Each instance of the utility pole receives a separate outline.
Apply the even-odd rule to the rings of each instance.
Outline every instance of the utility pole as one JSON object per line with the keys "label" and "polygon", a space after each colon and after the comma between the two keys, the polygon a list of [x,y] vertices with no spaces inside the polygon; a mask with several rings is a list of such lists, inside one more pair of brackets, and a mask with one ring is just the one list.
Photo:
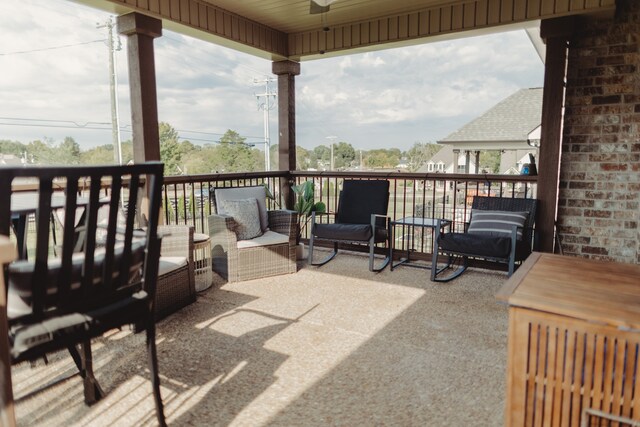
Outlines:
{"label": "utility pole", "polygon": [[330,170],[333,171],[334,169],[334,143],[337,138],[337,136],[327,136],[326,138],[330,140]]}
{"label": "utility pole", "polygon": [[103,24],[97,23],[97,29],[107,28],[108,32],[108,37],[106,41],[109,52],[109,68],[110,90],[111,106],[112,128],[112,142],[114,149],[114,162],[120,165],[122,164],[121,141],[119,126],[119,115],[117,93],[117,84],[116,61],[115,52],[121,50],[122,46],[119,38],[117,35],[115,44],[113,30],[115,25],[111,17]]}
{"label": "utility pole", "polygon": [[[265,143],[264,141],[265,161],[265,171],[270,171],[270,139],[269,116],[269,112],[275,105],[276,91],[272,92],[269,86],[270,83],[275,82],[275,78],[268,77],[262,80],[254,79],[254,83],[257,84],[261,83],[265,85],[265,92],[261,94],[255,94],[258,101],[258,108],[263,110],[264,118],[264,135]],[[260,103],[260,98],[264,97],[264,101]]]}

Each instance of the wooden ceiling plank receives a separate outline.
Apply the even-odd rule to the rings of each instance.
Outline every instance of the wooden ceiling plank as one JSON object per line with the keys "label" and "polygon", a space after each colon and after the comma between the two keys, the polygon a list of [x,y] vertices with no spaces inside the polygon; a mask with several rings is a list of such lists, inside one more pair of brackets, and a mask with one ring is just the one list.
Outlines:
{"label": "wooden ceiling plank", "polygon": [[461,30],[463,28],[464,16],[464,9],[462,3],[457,5],[453,5],[451,9],[451,29],[455,31]]}
{"label": "wooden ceiling plank", "polygon": [[463,5],[463,28],[470,29],[476,27],[476,7],[477,7],[476,3],[468,3]]}
{"label": "wooden ceiling plank", "polygon": [[475,25],[478,27],[483,27],[488,25],[488,0],[479,0],[476,2],[475,13]]}
{"label": "wooden ceiling plank", "polygon": [[160,13],[160,0],[150,0],[149,3],[149,10],[155,13]]}

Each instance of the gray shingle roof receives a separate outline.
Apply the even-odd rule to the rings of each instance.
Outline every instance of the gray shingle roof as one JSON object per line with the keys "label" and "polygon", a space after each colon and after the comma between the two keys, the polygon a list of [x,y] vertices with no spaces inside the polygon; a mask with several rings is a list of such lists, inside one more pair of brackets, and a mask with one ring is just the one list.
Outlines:
{"label": "gray shingle roof", "polygon": [[542,88],[527,88],[518,91],[502,101],[480,116],[449,135],[439,142],[472,141],[526,141],[529,133],[541,124]]}

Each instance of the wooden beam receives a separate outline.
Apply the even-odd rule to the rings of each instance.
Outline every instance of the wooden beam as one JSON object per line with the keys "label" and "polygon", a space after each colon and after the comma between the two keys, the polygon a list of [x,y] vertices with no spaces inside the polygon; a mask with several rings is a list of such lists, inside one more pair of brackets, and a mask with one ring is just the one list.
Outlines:
{"label": "wooden beam", "polygon": [[565,90],[566,67],[568,50],[568,42],[565,36],[552,38],[547,38],[541,124],[541,138],[538,163],[539,169],[537,192],[537,197],[539,201],[538,217],[536,221],[536,231],[538,238],[538,246],[537,250],[545,252],[554,252],[554,235],[557,212],[559,178],[562,141],[563,117],[563,109]]}
{"label": "wooden beam", "polygon": [[[279,140],[279,170],[283,170],[287,171],[296,170],[296,139],[295,116],[295,76],[300,74],[300,64],[292,61],[279,61],[272,63],[272,72],[278,76],[278,118]],[[287,209],[292,209],[294,201],[290,187],[288,185],[281,189]]]}
{"label": "wooden beam", "polygon": [[133,138],[133,147],[134,161],[137,163],[160,159],[156,83],[153,39],[160,36],[162,32],[162,24],[160,20],[137,13],[130,13],[118,17],[117,21],[119,32],[127,37],[127,43],[129,70],[129,80]]}

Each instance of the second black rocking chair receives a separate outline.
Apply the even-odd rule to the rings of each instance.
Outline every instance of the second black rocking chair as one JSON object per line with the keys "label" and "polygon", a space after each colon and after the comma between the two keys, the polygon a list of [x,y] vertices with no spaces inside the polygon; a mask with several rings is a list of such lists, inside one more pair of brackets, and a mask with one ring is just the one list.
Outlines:
{"label": "second black rocking chair", "polygon": [[[312,212],[312,225],[309,246],[308,263],[312,265],[321,266],[333,259],[337,253],[339,243],[352,243],[369,244],[369,270],[376,272],[382,271],[386,267],[390,260],[388,252],[389,246],[389,219],[387,213],[389,194],[389,182],[385,180],[345,180],[339,197],[339,201],[334,223],[324,223],[316,222],[316,213]],[[313,262],[314,246],[318,240],[333,242],[333,250],[329,256],[319,262]],[[375,244],[386,242],[386,256],[379,267],[374,267],[375,255]]]}

